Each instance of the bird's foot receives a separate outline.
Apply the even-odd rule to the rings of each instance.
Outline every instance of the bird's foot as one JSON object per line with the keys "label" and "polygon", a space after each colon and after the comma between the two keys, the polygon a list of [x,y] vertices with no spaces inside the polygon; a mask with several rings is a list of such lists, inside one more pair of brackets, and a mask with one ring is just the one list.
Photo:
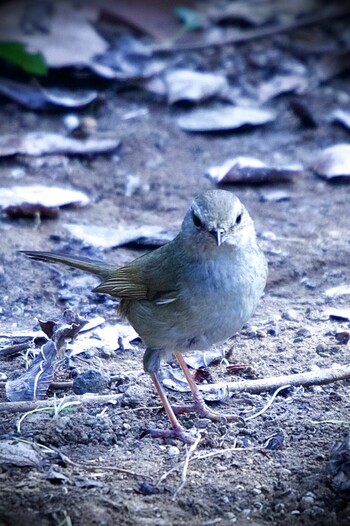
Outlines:
{"label": "bird's foot", "polygon": [[195,443],[196,437],[190,433],[184,428],[182,426],[178,426],[177,428],[164,430],[160,429],[150,429],[146,431],[143,436],[150,435],[152,438],[177,439],[185,443],[186,444],[191,445]]}
{"label": "bird's foot", "polygon": [[205,418],[207,418],[215,422],[221,422],[225,421],[230,422],[234,421],[241,422],[242,418],[238,416],[233,414],[229,414],[219,413],[214,411],[209,408],[205,402],[202,397],[194,397],[194,403],[189,405],[181,405],[172,406],[173,411],[176,415],[181,414],[193,412]]}

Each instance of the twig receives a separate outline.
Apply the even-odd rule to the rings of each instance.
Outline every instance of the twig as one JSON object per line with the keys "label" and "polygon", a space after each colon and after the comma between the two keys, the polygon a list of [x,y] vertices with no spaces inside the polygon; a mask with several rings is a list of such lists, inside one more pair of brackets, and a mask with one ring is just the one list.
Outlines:
{"label": "twig", "polygon": [[[51,408],[55,403],[55,398],[50,398],[46,400],[35,401],[7,402],[0,403],[0,412],[6,411],[11,413],[31,411],[40,408]],[[123,394],[95,395],[91,394],[85,394],[87,395],[68,396],[63,399],[68,403],[74,402],[78,402],[83,405],[98,403],[118,402],[123,396]],[[56,404],[61,399],[56,398]]]}
{"label": "twig", "polygon": [[185,484],[187,479],[187,475],[188,467],[191,457],[191,456],[197,448],[199,443],[201,439],[201,435],[199,432],[198,435],[195,441],[186,452],[186,456],[183,468],[181,477],[181,481],[179,485],[175,491],[173,497],[174,500],[180,491],[181,491]]}
{"label": "twig", "polygon": [[[198,461],[210,458],[217,456],[221,456],[223,454],[236,452],[240,452],[245,451],[243,452],[256,451],[260,451],[263,449],[260,447],[233,447],[231,448],[223,449],[205,454],[201,455],[194,456],[189,458],[188,462]],[[156,485],[157,486],[167,478],[170,474],[179,469],[178,464],[168,471],[161,476]],[[177,492],[180,490],[178,489],[175,491]]]}
{"label": "twig", "polygon": [[25,342],[11,345],[4,347],[0,349],[0,360],[9,358],[30,347],[32,342],[32,339]]}
{"label": "twig", "polygon": [[[343,380],[350,379],[350,365],[345,365],[297,374],[254,380],[250,380],[234,382],[223,382],[206,385],[203,384],[198,386],[201,392],[209,394],[216,394],[218,390],[226,390],[229,396],[243,391],[255,394],[278,389],[287,385],[294,386],[302,386],[307,387],[315,385],[324,385]],[[53,406],[53,398],[41,401],[5,402],[0,403],[0,412],[6,411],[11,413],[31,411],[38,408],[49,407]],[[80,396],[69,396],[65,398],[66,403],[78,401],[83,405],[98,403],[118,402],[124,394],[115,394],[97,395],[88,394]],[[152,409],[158,409],[158,407],[152,407]]]}
{"label": "twig", "polygon": [[98,469],[106,471],[110,471],[117,472],[138,477],[147,478],[151,478],[151,477],[142,473],[138,473],[122,468],[115,466],[95,465],[86,463],[82,464],[76,462],[72,460],[56,448],[51,446],[51,449],[57,453],[63,462],[74,467],[81,469],[90,469],[94,470]]}
{"label": "twig", "polygon": [[53,383],[52,381],[49,387],[49,388],[55,390],[68,389],[73,387],[73,381],[54,381]]}
{"label": "twig", "polygon": [[350,13],[350,7],[346,6],[339,9],[335,9],[325,13],[320,13],[306,16],[292,22],[249,30],[223,38],[214,40],[207,42],[201,41],[192,43],[172,45],[172,43],[168,44],[150,46],[150,51],[161,53],[161,52],[168,53],[180,51],[185,51],[198,50],[210,47],[219,47],[227,45],[237,44],[249,41],[269,37],[284,32],[288,32],[300,28],[316,24],[337,18],[344,17]]}
{"label": "twig", "polygon": [[281,376],[277,376],[255,380],[249,380],[234,382],[221,382],[213,384],[202,384],[198,386],[201,392],[208,394],[216,394],[218,390],[226,390],[229,396],[243,391],[256,394],[277,389],[286,385],[295,386],[302,386],[307,387],[315,385],[324,385],[343,380],[350,379],[350,365],[344,365],[296,374]]}
{"label": "twig", "polygon": [[241,451],[246,451],[244,452],[253,451],[258,451],[262,449],[259,447],[234,447],[232,448],[222,449],[218,451],[211,452],[203,455],[199,455],[195,456],[191,459],[193,461],[202,460],[213,457],[222,455],[223,454],[236,452]]}
{"label": "twig", "polygon": [[280,391],[290,387],[290,385],[284,385],[277,389],[273,394],[266,405],[259,411],[256,413],[245,418],[245,421],[251,420],[260,416],[265,412],[266,412],[269,407],[271,406],[274,401],[276,397]]}

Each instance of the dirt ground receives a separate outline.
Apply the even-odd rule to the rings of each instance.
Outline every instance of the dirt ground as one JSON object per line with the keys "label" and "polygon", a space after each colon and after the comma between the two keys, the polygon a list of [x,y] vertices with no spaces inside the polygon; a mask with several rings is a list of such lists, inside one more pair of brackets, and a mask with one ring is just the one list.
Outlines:
{"label": "dirt ground", "polygon": [[[171,107],[139,90],[118,90],[110,86],[103,87],[104,102],[84,112],[96,118],[100,130],[115,132],[122,142],[116,154],[87,157],[49,156],[45,158],[17,157],[1,162],[1,185],[28,184],[56,185],[82,190],[92,199],[89,207],[63,209],[57,219],[40,221],[1,217],[1,336],[34,329],[37,319],[56,319],[67,306],[89,319],[101,314],[111,324],[119,322],[114,300],[89,293],[96,281],[77,272],[31,262],[16,251],[24,249],[58,250],[99,257],[120,265],[138,255],[139,251],[122,248],[102,252],[73,240],[62,225],[72,223],[116,226],[129,223],[154,224],[176,230],[194,195],[214,186],[204,175],[207,168],[236,155],[253,155],[271,164],[300,162],[306,169],[292,184],[231,186],[253,216],[260,242],[269,262],[269,279],[265,294],[253,318],[241,333],[225,344],[225,350],[232,348],[230,364],[249,364],[251,369],[233,375],[221,364],[210,367],[211,381],[257,378],[294,373],[348,363],[348,346],[335,339],[335,334],[349,329],[349,321],[331,320],[324,312],[329,306],[348,307],[348,296],[330,300],[324,293],[329,288],[349,282],[349,185],[324,182],[309,168],[322,147],[349,140],[349,131],[325,121],[331,110],[350,105],[348,76],[342,76],[314,88],[304,98],[321,124],[316,127],[304,127],[289,106],[292,94],[276,98],[266,105],[277,111],[278,119],[265,126],[221,134],[188,134],[177,127],[175,117],[187,108]],[[78,366],[88,368],[91,360],[116,378],[109,391],[122,394],[120,404],[93,404],[54,416],[46,412],[33,413],[23,420],[19,434],[15,425],[22,414],[1,412],[0,430],[1,438],[20,438],[48,448],[40,450],[45,459],[41,468],[5,466],[0,468],[0,525],[35,525],[188,525],[350,525],[350,509],[346,492],[340,490],[329,470],[330,452],[335,443],[345,440],[347,428],[339,423],[319,423],[325,420],[350,421],[349,381],[308,388],[292,388],[280,394],[268,410],[245,425],[211,423],[194,415],[180,417],[185,427],[198,429],[203,436],[188,466],[186,483],[180,488],[187,447],[176,441],[156,440],[142,434],[146,428],[169,426],[148,376],[142,373],[142,347],[137,347],[84,358]],[[3,100],[0,110],[0,133],[20,134],[33,129],[63,131],[61,113],[32,113]],[[218,410],[228,410],[243,415],[260,410],[272,395],[241,393],[224,404],[211,404]],[[216,71],[223,67],[229,48],[191,53],[186,58]],[[26,368],[23,356],[0,362],[1,379],[12,379]],[[286,190],[290,199],[279,202],[265,200],[276,189]],[[255,51],[256,42],[236,48],[244,56]],[[187,400],[189,395],[168,390],[171,401]],[[126,192],[132,176],[137,176],[135,190]],[[271,437],[280,440],[276,448],[268,447]],[[57,396],[72,394],[72,390],[57,391]],[[259,45],[275,46],[268,39]],[[135,118],[122,119],[133,111]],[[60,379],[70,379],[64,371]]]}

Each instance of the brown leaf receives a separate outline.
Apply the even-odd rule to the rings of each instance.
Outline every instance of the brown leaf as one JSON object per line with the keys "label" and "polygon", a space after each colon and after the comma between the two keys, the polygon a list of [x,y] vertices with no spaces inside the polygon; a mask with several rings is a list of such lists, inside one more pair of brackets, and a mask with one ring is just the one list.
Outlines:
{"label": "brown leaf", "polygon": [[272,121],[276,118],[276,114],[270,110],[241,106],[220,106],[220,107],[208,109],[195,109],[183,115],[177,119],[177,123],[181,129],[190,132],[215,132],[233,130],[247,125],[254,126],[262,125]]}
{"label": "brown leaf", "polygon": [[0,465],[6,465],[6,464],[18,466],[23,467],[27,466],[40,468],[43,464],[43,460],[39,453],[34,449],[32,445],[21,442],[17,442],[10,440],[0,440]]}
{"label": "brown leaf", "polygon": [[72,66],[89,66],[93,61],[94,56],[105,52],[108,46],[107,42],[101,37],[93,27],[91,23],[97,19],[99,11],[98,7],[92,6],[88,7],[83,3],[77,6],[67,1],[52,2],[45,30],[40,30],[36,27],[32,27],[28,31],[28,26],[31,6],[24,0],[3,3],[0,7],[0,32],[2,41],[16,41],[27,45],[31,52],[42,52],[49,67],[58,68]]}

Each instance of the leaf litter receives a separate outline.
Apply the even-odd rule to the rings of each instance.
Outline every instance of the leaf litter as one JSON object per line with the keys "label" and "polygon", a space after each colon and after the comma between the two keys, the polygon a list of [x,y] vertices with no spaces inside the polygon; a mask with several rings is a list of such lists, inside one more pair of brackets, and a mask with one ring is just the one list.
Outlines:
{"label": "leaf litter", "polygon": [[276,119],[276,113],[271,110],[241,106],[218,106],[220,107],[203,109],[201,108],[195,109],[184,114],[177,119],[178,126],[183,130],[189,132],[204,132],[206,133],[235,130],[244,126],[257,126],[269,123]]}
{"label": "leaf litter", "polygon": [[35,156],[61,154],[74,155],[89,155],[112,152],[117,149],[120,144],[119,140],[110,134],[98,134],[84,140],[65,136],[57,133],[40,131],[30,132],[21,136],[17,135],[5,135],[0,138],[0,157],[9,157],[17,155],[22,155]]}
{"label": "leaf litter", "polygon": [[155,225],[136,225],[128,224],[115,227],[105,227],[92,225],[70,224],[63,225],[70,233],[74,237],[80,240],[87,245],[105,249],[112,248],[133,243],[139,246],[160,246],[171,240],[175,237],[175,233]]}
{"label": "leaf litter", "polygon": [[303,169],[300,165],[280,168],[269,166],[260,160],[252,157],[239,156],[234,158],[226,160],[223,164],[211,167],[207,169],[206,174],[210,180],[217,184],[223,185],[226,184],[254,184],[288,183],[292,182],[303,174]]}
{"label": "leaf litter", "polygon": [[38,214],[43,217],[47,217],[56,218],[59,213],[59,207],[76,206],[82,207],[86,206],[90,203],[90,199],[81,191],[58,187],[48,187],[40,185],[32,185],[30,186],[16,186],[0,189],[0,206],[8,216],[15,218],[20,217],[33,217]]}
{"label": "leaf litter", "polygon": [[340,143],[328,147],[317,153],[317,159],[312,164],[312,168],[318,175],[327,180],[346,180],[350,181],[350,143]]}
{"label": "leaf litter", "polygon": [[43,321],[39,321],[42,331],[46,334],[49,339],[41,348],[39,352],[31,363],[26,371],[13,380],[8,380],[5,387],[7,399],[12,402],[17,401],[22,401],[41,400],[45,398],[48,389],[54,377],[58,362],[64,358],[66,350],[66,341],[75,337],[85,322],[81,317],[75,314],[71,310],[66,310],[63,314],[61,319],[56,322],[51,320]]}

